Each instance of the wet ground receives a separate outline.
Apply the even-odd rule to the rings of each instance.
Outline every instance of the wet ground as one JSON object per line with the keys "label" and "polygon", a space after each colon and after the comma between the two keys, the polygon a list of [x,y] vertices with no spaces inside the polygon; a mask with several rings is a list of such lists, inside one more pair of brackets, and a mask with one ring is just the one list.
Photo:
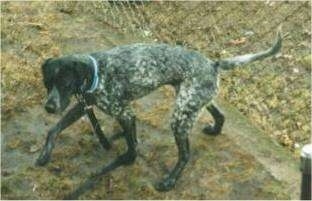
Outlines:
{"label": "wet ground", "polygon": [[[222,135],[216,137],[206,136],[201,133],[201,129],[211,120],[207,112],[203,110],[190,136],[191,158],[181,178],[173,191],[161,193],[154,190],[153,184],[161,179],[173,167],[177,157],[177,151],[172,133],[169,126],[169,121],[174,102],[174,93],[172,89],[166,86],[133,103],[133,107],[137,114],[137,134],[139,139],[137,160],[132,166],[122,167],[105,176],[95,188],[83,195],[80,199],[229,199],[298,199],[300,179],[299,175],[298,162],[276,143],[258,130],[238,112],[226,103],[221,100],[220,105],[225,112],[226,121]],[[125,142],[121,139],[114,142],[113,149],[109,151],[104,150],[93,135],[87,120],[81,120],[61,133],[58,138],[53,153],[51,162],[44,167],[36,167],[34,163],[45,140],[47,132],[61,117],[56,115],[48,115],[43,109],[42,104],[38,103],[15,112],[1,122],[2,131],[1,136],[1,191],[2,199],[61,199],[75,188],[94,172],[112,160],[125,150]],[[85,52],[108,48],[120,44],[147,40],[142,38],[122,34],[110,26],[103,25],[86,15],[78,19],[72,19],[66,14],[54,13],[56,19],[48,29],[58,39],[60,51],[64,54],[74,52]],[[120,130],[118,125],[114,120],[98,111],[95,111],[107,136],[111,136]],[[45,7],[46,11],[52,9]]]}
{"label": "wet ground", "polygon": [[[277,175],[268,167],[278,165],[279,161],[274,164],[266,164],[261,162],[256,154],[242,149],[242,144],[236,142],[228,132],[227,126],[223,134],[216,137],[206,136],[201,133],[201,128],[210,121],[208,114],[203,110],[190,136],[191,148],[191,158],[184,172],[175,189],[166,193],[160,193],[154,190],[153,184],[165,175],[172,167],[176,161],[177,151],[172,134],[168,123],[174,98],[169,88],[163,88],[137,102],[133,105],[138,114],[137,128],[139,141],[138,148],[139,155],[134,165],[120,168],[105,176],[99,184],[91,191],[80,197],[82,199],[289,199],[294,197],[298,186],[294,185],[295,191],[288,191],[293,187]],[[123,139],[114,142],[114,148],[109,151],[104,150],[93,135],[86,120],[81,120],[62,133],[57,140],[56,146],[53,152],[52,160],[46,167],[35,167],[34,162],[45,139],[47,131],[61,117],[46,114],[40,105],[24,112],[2,125],[2,199],[60,199],[76,187],[94,172],[111,161],[126,148]],[[113,119],[96,111],[105,132],[109,137],[120,130]],[[277,153],[278,145],[274,150],[268,149],[271,159],[275,160],[271,154]],[[230,118],[231,129],[241,129],[234,123]],[[288,170],[287,177],[294,176]],[[245,133],[246,138],[251,133]],[[152,116],[159,116],[156,120]],[[282,168],[277,171],[282,171],[286,168]],[[275,158],[280,159],[280,155]],[[166,103],[167,107],[163,107]]]}

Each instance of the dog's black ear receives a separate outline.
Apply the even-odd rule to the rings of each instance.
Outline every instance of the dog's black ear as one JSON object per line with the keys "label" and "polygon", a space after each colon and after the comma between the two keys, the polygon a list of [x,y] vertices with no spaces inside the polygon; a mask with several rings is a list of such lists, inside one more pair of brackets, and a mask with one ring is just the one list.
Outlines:
{"label": "dog's black ear", "polygon": [[75,76],[76,86],[80,88],[79,89],[84,91],[86,87],[85,85],[86,85],[87,80],[90,80],[90,77],[88,77],[90,73],[88,73],[88,68],[85,67],[87,64],[78,61],[74,61],[73,64],[73,72],[75,72]]}
{"label": "dog's black ear", "polygon": [[58,65],[56,65],[60,63],[59,62],[55,62],[56,60],[52,58],[50,58],[46,60],[42,65],[42,72],[44,76],[50,76],[58,74],[58,71],[59,73],[61,67]]}

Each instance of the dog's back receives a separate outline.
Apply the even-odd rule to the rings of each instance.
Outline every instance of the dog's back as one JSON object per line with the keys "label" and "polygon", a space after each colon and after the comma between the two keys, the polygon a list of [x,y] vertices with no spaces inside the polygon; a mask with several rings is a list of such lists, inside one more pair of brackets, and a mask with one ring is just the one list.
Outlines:
{"label": "dog's back", "polygon": [[122,82],[124,87],[129,98],[137,98],[143,96],[162,85],[169,84],[176,86],[182,82],[196,77],[199,79],[211,79],[211,82],[216,82],[216,69],[212,66],[213,62],[206,58],[196,51],[190,51],[178,46],[173,47],[166,44],[132,44],[130,45],[119,46],[105,52],[92,54],[96,59],[100,61],[100,74],[111,78],[109,83],[105,83],[106,87],[109,85],[117,86],[115,85]]}

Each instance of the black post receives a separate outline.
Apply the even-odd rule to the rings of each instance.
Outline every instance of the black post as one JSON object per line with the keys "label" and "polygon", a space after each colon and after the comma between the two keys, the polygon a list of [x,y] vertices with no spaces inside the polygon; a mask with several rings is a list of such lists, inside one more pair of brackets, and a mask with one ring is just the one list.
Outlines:
{"label": "black post", "polygon": [[301,200],[311,200],[311,167],[312,149],[312,144],[308,144],[304,146],[301,151],[301,166],[300,168],[302,173],[301,192]]}

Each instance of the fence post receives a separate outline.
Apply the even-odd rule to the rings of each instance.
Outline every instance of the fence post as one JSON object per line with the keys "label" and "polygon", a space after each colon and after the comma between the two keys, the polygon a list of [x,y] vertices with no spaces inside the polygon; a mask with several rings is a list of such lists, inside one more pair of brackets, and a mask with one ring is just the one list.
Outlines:
{"label": "fence post", "polygon": [[311,200],[311,167],[312,149],[312,144],[308,144],[304,146],[301,151],[301,164],[300,169],[302,173],[301,188],[301,200]]}

